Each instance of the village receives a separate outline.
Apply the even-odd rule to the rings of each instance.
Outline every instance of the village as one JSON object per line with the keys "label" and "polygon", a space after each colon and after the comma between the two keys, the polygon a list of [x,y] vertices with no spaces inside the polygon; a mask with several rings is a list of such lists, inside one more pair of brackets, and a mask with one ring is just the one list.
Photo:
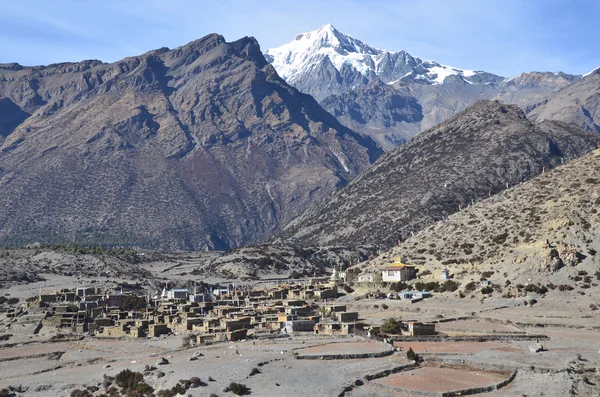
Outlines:
{"label": "village", "polygon": [[[345,304],[336,304],[335,300],[349,283],[362,282],[355,272],[334,270],[330,278],[315,278],[299,283],[287,280],[272,288],[253,289],[245,285],[230,285],[190,290],[184,289],[165,288],[151,296],[149,292],[144,296],[120,291],[107,291],[98,286],[81,286],[71,290],[65,289],[48,293],[41,291],[8,316],[17,317],[25,313],[43,312],[44,316],[39,323],[39,327],[53,327],[62,332],[104,338],[154,338],[173,333],[187,333],[193,344],[206,345],[219,342],[234,341],[280,333],[312,332],[316,335],[345,335],[354,334],[379,335],[379,327],[367,324],[359,318],[358,312],[348,311]],[[384,282],[409,281],[416,277],[416,267],[403,264],[399,258],[396,263],[383,269],[381,277]],[[416,320],[403,323],[404,332],[409,335],[430,335],[435,333],[435,324],[423,324]],[[429,291],[404,291],[393,298],[415,302],[433,295]],[[372,292],[370,297],[391,298],[390,294]]]}
{"label": "village", "polygon": [[[189,289],[164,282],[159,290],[116,287],[81,279],[76,287],[47,291],[43,288],[17,305],[0,307],[0,387],[9,395],[69,395],[74,396],[129,395],[126,386],[116,390],[114,381],[130,371],[136,375],[149,396],[253,394],[262,395],[301,395],[306,394],[350,396],[406,395],[444,396],[473,394],[510,395],[532,395],[529,379],[547,383],[547,388],[570,392],[575,383],[581,392],[589,385],[582,380],[566,382],[562,370],[567,365],[591,383],[596,375],[585,368],[600,357],[594,331],[578,331],[569,339],[553,339],[562,328],[540,328],[530,321],[531,314],[512,307],[450,302],[444,292],[454,290],[453,274],[446,268],[425,278],[423,270],[398,258],[375,272],[360,272],[357,267],[333,268],[330,276],[279,280],[253,284],[240,282],[206,284],[201,281]],[[482,280],[477,288],[488,288],[489,282]],[[427,286],[437,285],[435,292]]]}

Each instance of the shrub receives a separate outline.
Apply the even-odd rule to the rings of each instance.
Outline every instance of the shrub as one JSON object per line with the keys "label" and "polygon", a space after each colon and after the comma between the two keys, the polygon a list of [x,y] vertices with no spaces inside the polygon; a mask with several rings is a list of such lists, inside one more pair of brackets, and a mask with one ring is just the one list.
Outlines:
{"label": "shrub", "polygon": [[495,272],[493,271],[485,271],[481,273],[481,276],[484,281],[485,280],[491,277]]}
{"label": "shrub", "polygon": [[473,280],[465,285],[465,292],[471,292],[476,290],[476,284]]}
{"label": "shrub", "polygon": [[249,376],[253,376],[261,373],[261,371],[257,368],[256,367],[252,369],[250,374],[249,375]]}
{"label": "shrub", "polygon": [[76,389],[71,392],[70,397],[92,397],[92,392],[91,394],[88,390],[84,390]]}
{"label": "shrub", "polygon": [[344,284],[343,287],[343,288],[346,293],[351,293],[355,291],[348,285]]}
{"label": "shrub", "polygon": [[191,338],[193,337],[187,336],[183,336],[181,342],[181,347],[182,349],[186,349],[190,348],[191,344]]}
{"label": "shrub", "polygon": [[149,396],[153,393],[154,389],[149,385],[145,383],[144,379],[143,374],[126,369],[117,374],[115,378],[115,382],[118,386],[122,388],[122,393],[126,394],[130,394],[134,391],[136,396]]}
{"label": "shrub", "polygon": [[386,310],[390,307],[386,304],[382,304],[381,307],[383,310]]}
{"label": "shrub", "polygon": [[506,240],[508,236],[508,233],[503,233],[501,234],[496,236],[492,238],[492,241],[497,244],[503,244]]}
{"label": "shrub", "polygon": [[391,291],[398,292],[403,291],[410,288],[410,287],[407,283],[401,282],[394,282],[396,283],[391,283],[389,288],[390,288]]}
{"label": "shrub", "polygon": [[529,302],[530,305],[532,306],[537,303],[537,300],[535,299],[531,299]]}
{"label": "shrub", "polygon": [[409,348],[409,349],[406,354],[408,360],[415,361],[419,358],[418,357],[416,353],[411,349],[413,348]]}
{"label": "shrub", "polygon": [[13,305],[18,303],[19,302],[19,298],[14,297],[7,300],[7,302],[8,304]]}
{"label": "shrub", "polygon": [[234,382],[231,382],[229,386],[224,389],[224,392],[231,392],[239,396],[248,394],[249,390],[249,389],[246,385]]}
{"label": "shrub", "polygon": [[483,294],[491,294],[493,292],[493,288],[491,286],[487,286],[483,288],[482,287],[481,292]]}
{"label": "shrub", "polygon": [[458,288],[458,283],[452,280],[446,280],[442,285],[440,288],[442,292],[453,292],[457,290]]}
{"label": "shrub", "polygon": [[542,285],[539,286],[531,284],[529,284],[525,287],[525,291],[528,292],[534,292],[540,294],[544,294],[548,292],[548,288]]}

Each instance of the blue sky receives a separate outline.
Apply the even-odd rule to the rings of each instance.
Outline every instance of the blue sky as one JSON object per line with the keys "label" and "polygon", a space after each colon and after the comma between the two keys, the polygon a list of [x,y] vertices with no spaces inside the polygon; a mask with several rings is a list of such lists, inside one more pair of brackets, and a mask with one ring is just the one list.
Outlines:
{"label": "blue sky", "polygon": [[524,71],[544,70],[582,74],[600,66],[600,54],[597,41],[600,36],[600,0],[356,0],[298,0],[294,1],[228,0],[207,1],[195,0],[17,0],[0,0],[0,63],[16,62],[27,65],[94,59],[110,62],[160,47],[174,48],[213,32],[221,33],[229,42],[244,36],[256,36],[263,50],[289,42],[299,33],[318,29],[322,25],[330,23],[341,31],[376,47],[391,50],[405,50],[414,56],[461,68],[483,70],[506,76],[517,75]]}

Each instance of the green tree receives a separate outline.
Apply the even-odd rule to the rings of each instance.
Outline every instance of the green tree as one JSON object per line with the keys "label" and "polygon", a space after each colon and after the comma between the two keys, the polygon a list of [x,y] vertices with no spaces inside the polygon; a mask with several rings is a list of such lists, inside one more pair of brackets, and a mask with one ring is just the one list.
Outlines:
{"label": "green tree", "polygon": [[388,318],[388,319],[384,321],[380,328],[380,331],[385,334],[401,334],[402,332],[402,322],[393,318]]}
{"label": "green tree", "polygon": [[145,302],[144,299],[133,294],[128,294],[123,303],[123,309],[126,310],[137,310],[141,309],[144,305]]}

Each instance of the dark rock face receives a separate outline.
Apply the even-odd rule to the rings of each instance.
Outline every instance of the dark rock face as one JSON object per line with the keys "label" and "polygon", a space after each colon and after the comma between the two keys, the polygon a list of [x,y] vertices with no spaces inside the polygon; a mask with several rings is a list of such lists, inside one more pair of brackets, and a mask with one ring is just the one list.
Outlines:
{"label": "dark rock face", "polygon": [[18,106],[8,98],[0,98],[0,137],[6,137],[20,124],[30,115],[24,111]]}
{"label": "dark rock face", "polygon": [[[228,248],[262,239],[301,212],[312,202],[328,195],[335,187],[347,184],[383,152],[374,142],[343,126],[312,99],[286,84],[264,58],[255,39],[247,37],[228,44],[222,36],[213,34],[171,51],[165,48],[110,64],[93,61],[28,68],[15,65],[0,65],[0,99],[0,119],[0,158],[0,241],[12,244],[71,241],[178,249]],[[3,107],[22,109],[13,120],[7,117]]]}
{"label": "dark rock face", "polygon": [[390,149],[406,141],[416,133],[406,126],[405,133],[401,133],[396,127],[401,124],[410,124],[419,123],[423,118],[422,107],[411,94],[382,83],[376,79],[366,86],[338,95],[331,95],[322,101],[321,105],[340,120],[343,124],[360,131],[373,130],[368,135],[375,139],[383,148]]}
{"label": "dark rock face", "polygon": [[536,123],[529,120],[516,105],[504,105],[495,101],[481,101],[438,126],[420,134],[405,144],[387,153],[345,188],[312,207],[285,227],[281,239],[290,242],[307,246],[328,245],[353,246],[377,244],[382,248],[391,247],[415,232],[469,205],[542,172],[593,149],[597,138],[595,134],[561,122]]}

